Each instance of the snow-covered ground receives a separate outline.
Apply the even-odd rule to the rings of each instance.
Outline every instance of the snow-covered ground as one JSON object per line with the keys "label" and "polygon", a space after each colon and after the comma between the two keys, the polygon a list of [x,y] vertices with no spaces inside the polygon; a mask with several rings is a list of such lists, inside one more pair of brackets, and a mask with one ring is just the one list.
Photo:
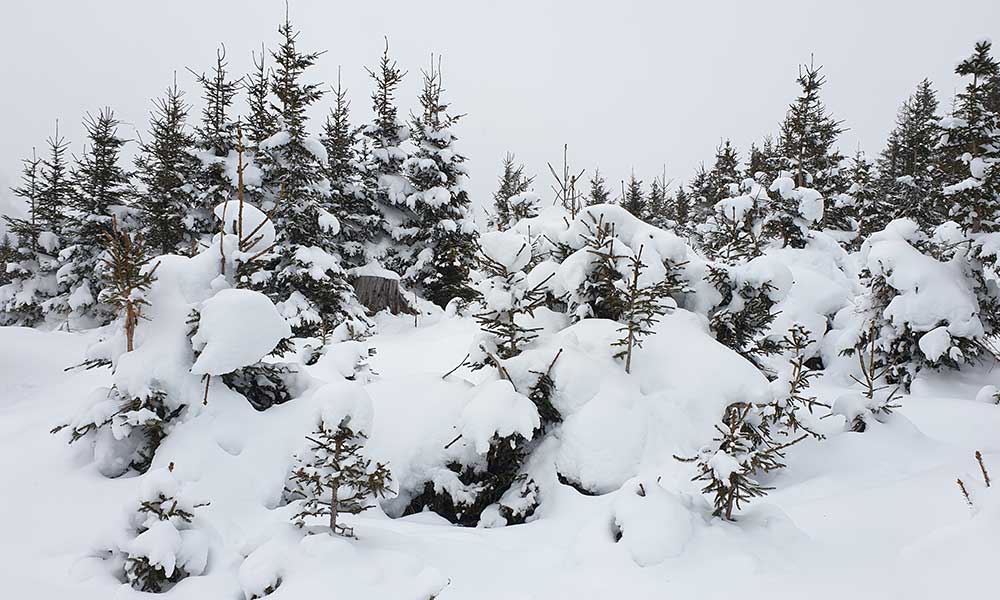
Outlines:
{"label": "snow-covered ground", "polygon": [[[728,522],[711,517],[690,464],[673,461],[672,454],[693,455],[726,404],[767,384],[760,372],[709,337],[702,318],[680,309],[663,319],[637,356],[630,377],[614,364],[604,338],[613,337],[614,325],[591,318],[560,332],[535,353],[565,352],[554,370],[559,389],[555,402],[566,417],[534,450],[528,468],[540,488],[541,504],[530,523],[498,528],[460,528],[429,512],[394,519],[400,500],[348,519],[359,537],[353,540],[296,530],[279,500],[286,473],[324,398],[368,392],[374,408],[369,454],[389,463],[396,484],[422,480],[445,453],[474,398],[473,373],[463,371],[441,378],[464,357],[479,329],[471,318],[436,313],[418,318],[381,316],[371,365],[378,375],[364,386],[343,380],[332,357],[304,369],[327,384],[261,414],[235,394],[218,394],[173,430],[154,458],[153,471],[174,462],[174,475],[197,500],[211,503],[197,511],[199,527],[208,539],[208,563],[203,575],[184,579],[163,598],[246,599],[280,579],[271,599],[327,598],[516,600],[566,598],[988,598],[994,593],[990,579],[1000,554],[1000,500],[980,483],[975,449],[1000,478],[1000,407],[975,399],[984,384],[1000,385],[1000,370],[974,369],[948,374],[922,373],[893,417],[861,434],[844,432],[842,416],[816,420],[826,440],[808,440],[789,450],[786,467],[765,482],[776,489]],[[0,327],[0,580],[3,598],[137,598],[146,596],[115,579],[105,552],[122,538],[145,476],[110,479],[100,474],[88,444],[67,445],[65,437],[48,432],[89,408],[89,390],[110,384],[109,369],[63,370],[82,361],[99,332],[67,333]],[[842,393],[847,382],[832,372],[812,390],[829,403]],[[558,481],[556,471],[602,494],[586,495]],[[968,507],[955,482],[957,476],[969,483],[976,507]],[[797,280],[822,281],[799,273],[809,265],[793,265]]]}

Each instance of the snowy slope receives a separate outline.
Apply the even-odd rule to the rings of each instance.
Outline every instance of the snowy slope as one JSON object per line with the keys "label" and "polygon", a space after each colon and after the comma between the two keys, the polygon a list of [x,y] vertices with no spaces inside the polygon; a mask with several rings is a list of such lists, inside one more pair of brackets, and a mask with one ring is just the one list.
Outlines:
{"label": "snowy slope", "polygon": [[[758,371],[710,338],[700,317],[680,309],[664,319],[638,355],[633,375],[627,377],[611,358],[605,338],[613,337],[614,324],[589,319],[565,330],[534,352],[547,355],[565,349],[555,370],[565,422],[545,436],[528,467],[541,488],[542,502],[533,522],[499,529],[459,528],[428,512],[392,520],[399,501],[350,519],[359,540],[305,534],[291,525],[289,508],[278,506],[281,487],[294,454],[329,396],[368,395],[375,410],[369,453],[390,463],[396,483],[419,479],[440,458],[473,394],[474,373],[440,377],[462,359],[478,329],[470,319],[452,316],[381,318],[372,365],[379,375],[368,385],[345,381],[330,361],[306,368],[311,376],[328,384],[260,414],[235,394],[217,393],[196,415],[177,426],[157,453],[153,469],[176,463],[175,475],[194,496],[212,502],[196,518],[210,545],[206,575],[183,580],[163,598],[247,598],[280,578],[274,600],[321,597],[427,599],[682,598],[843,598],[976,598],[1000,553],[1000,502],[977,489],[977,511],[970,511],[953,480],[976,481],[975,448],[1000,472],[1000,408],[974,400],[982,384],[1000,384],[1000,371],[921,376],[895,418],[862,434],[845,433],[839,416],[817,421],[827,440],[802,442],[788,456],[788,466],[766,483],[777,488],[730,523],[711,518],[689,465],[672,460],[672,453],[690,455],[705,438],[723,406],[766,385]],[[88,449],[47,432],[86,408],[86,390],[109,382],[107,369],[62,371],[81,360],[94,334],[45,333],[19,328],[0,328],[0,468],[5,484],[0,494],[0,561],[9,598],[145,598],[113,577],[103,551],[121,538],[140,486],[136,478],[107,479],[98,472]],[[823,400],[833,401],[846,383],[830,380],[815,387]],[[592,497],[558,481],[557,472],[601,494]]]}

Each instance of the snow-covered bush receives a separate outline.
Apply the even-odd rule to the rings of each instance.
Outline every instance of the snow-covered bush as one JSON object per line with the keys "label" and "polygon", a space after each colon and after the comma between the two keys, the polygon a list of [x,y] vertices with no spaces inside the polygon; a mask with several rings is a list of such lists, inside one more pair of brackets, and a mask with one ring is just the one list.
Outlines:
{"label": "snow-covered bush", "polygon": [[144,478],[138,507],[133,517],[134,537],[122,545],[119,551],[124,557],[124,580],[139,591],[158,593],[167,591],[175,584],[186,577],[201,575],[207,566],[208,544],[204,534],[195,527],[195,510],[202,504],[196,504],[185,498],[179,483],[173,475],[171,462],[170,467],[149,472]]}
{"label": "snow-covered bush", "polygon": [[985,315],[976,295],[975,279],[970,276],[969,265],[964,253],[954,253],[945,261],[934,256],[941,251],[921,232],[915,221],[900,219],[892,222],[882,231],[872,235],[862,245],[860,260],[867,289],[859,301],[856,343],[845,352],[863,351],[870,345],[873,336],[877,355],[874,368],[880,370],[885,366],[887,381],[907,389],[915,374],[923,368],[959,368],[962,364],[974,361],[988,352],[986,331],[981,317]]}
{"label": "snow-covered bush", "polygon": [[745,264],[733,266],[708,265],[706,279],[720,295],[720,299],[709,313],[709,322],[712,331],[718,341],[734,350],[759,368],[763,368],[761,358],[780,352],[780,341],[771,335],[770,326],[776,317],[775,305],[786,297],[792,283],[792,275],[786,266],[768,257],[758,257]]}
{"label": "snow-covered bush", "polygon": [[763,228],[764,235],[771,239],[780,240],[783,246],[797,248],[804,247],[811,234],[810,229],[824,219],[824,200],[819,192],[806,186],[797,186],[790,172],[782,172],[769,187],[770,191],[777,192],[777,198],[771,202]]}

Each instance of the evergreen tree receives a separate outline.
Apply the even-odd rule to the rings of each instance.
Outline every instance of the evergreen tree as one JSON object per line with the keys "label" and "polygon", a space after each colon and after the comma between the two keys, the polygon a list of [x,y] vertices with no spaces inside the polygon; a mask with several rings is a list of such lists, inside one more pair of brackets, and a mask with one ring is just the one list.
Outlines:
{"label": "evergreen tree", "polygon": [[347,98],[347,90],[342,86],[338,72],[338,85],[333,90],[334,104],[325,121],[321,141],[327,153],[326,176],[330,183],[330,211],[340,220],[339,246],[342,259],[345,263],[355,267],[364,265],[366,261],[365,250],[366,244],[373,238],[373,229],[379,226],[380,219],[376,214],[371,191],[363,183],[363,160],[359,153],[358,130],[350,125],[350,104]]}
{"label": "evergreen tree", "polygon": [[470,300],[475,294],[468,284],[470,267],[474,261],[476,232],[469,208],[470,202],[465,187],[467,178],[464,156],[455,151],[455,136],[452,129],[460,117],[447,114],[448,105],[441,100],[443,91],[440,68],[435,69],[433,62],[430,70],[424,73],[424,82],[420,100],[422,114],[412,118],[411,136],[416,146],[414,154],[404,162],[403,167],[412,191],[405,200],[417,217],[417,230],[406,238],[411,250],[411,261],[404,275],[406,279],[422,288],[428,299],[442,307],[454,298]]}
{"label": "evergreen tree", "polygon": [[682,184],[679,186],[674,198],[672,216],[680,228],[686,228],[690,220],[690,195]]}
{"label": "evergreen tree", "polygon": [[364,456],[363,449],[366,437],[362,431],[352,428],[349,418],[345,418],[334,428],[328,423],[321,419],[315,432],[306,437],[310,444],[309,452],[297,457],[296,465],[289,479],[289,486],[286,492],[289,501],[299,501],[298,512],[292,517],[297,527],[304,527],[308,519],[318,517],[328,517],[331,534],[355,538],[352,528],[337,521],[341,514],[358,514],[374,506],[367,503],[372,499],[384,497],[390,490],[391,475],[387,466],[377,462],[373,467],[371,460]]}
{"label": "evergreen tree", "polygon": [[[154,593],[166,592],[172,586],[186,577],[201,575],[207,564],[207,542],[202,533],[193,527],[196,509],[205,504],[195,504],[178,493],[179,484],[171,474],[174,466],[171,462],[166,470],[156,472],[144,487],[139,506],[132,520],[135,527],[135,538],[121,550],[124,557],[124,579],[136,590]],[[164,540],[173,542],[165,545]]]}
{"label": "evergreen tree", "polygon": [[155,101],[150,126],[150,140],[142,143],[136,165],[139,180],[142,185],[137,201],[144,238],[149,245],[161,254],[188,253],[198,242],[188,214],[198,205],[193,184],[198,165],[191,152],[194,146],[194,138],[187,130],[186,120],[189,108],[175,82],[167,88],[165,96]]}
{"label": "evergreen tree", "polygon": [[189,207],[188,221],[193,234],[200,237],[210,237],[216,233],[216,220],[213,213],[215,207],[234,198],[236,193],[235,185],[227,171],[226,161],[235,152],[238,141],[237,125],[232,119],[231,110],[235,97],[243,83],[242,79],[230,80],[228,76],[225,50],[223,46],[217,53],[217,58],[211,74],[196,74],[197,81],[201,85],[205,106],[202,111],[202,121],[195,131],[195,144],[200,162],[197,169],[197,203]]}
{"label": "evergreen tree", "polygon": [[991,55],[991,42],[981,41],[976,44],[973,54],[958,64],[955,73],[969,80],[965,88],[957,97],[954,117],[943,122],[945,132],[941,140],[944,153],[942,164],[945,174],[944,197],[949,206],[949,215],[961,225],[964,231],[974,233],[1000,231],[1000,170],[997,166],[1000,161],[1000,114],[991,101],[1000,94],[1000,66]]}
{"label": "evergreen tree", "polygon": [[[65,168],[62,157],[66,147],[57,134],[49,140],[51,155],[49,161],[43,161],[33,150],[31,158],[23,160],[21,185],[11,190],[15,196],[25,200],[28,215],[23,219],[3,216],[10,233],[4,235],[5,255],[2,267],[5,280],[0,288],[0,325],[36,325],[44,319],[45,305],[56,293],[56,277],[58,242],[56,234],[62,227],[64,204],[68,199],[70,190],[61,180],[65,179]],[[10,236],[16,236],[17,247],[8,246]]]}
{"label": "evergreen tree", "polygon": [[108,282],[104,267],[104,247],[116,214],[124,209],[131,191],[127,175],[119,164],[120,153],[125,141],[116,134],[119,123],[110,109],[100,110],[96,118],[88,114],[84,123],[89,144],[72,172],[74,191],[71,202],[71,209],[63,234],[66,243],[59,256],[60,264],[58,275],[60,297],[56,305],[57,310],[73,317],[85,316],[99,324],[106,324],[113,319],[114,309],[100,301],[100,292]]}
{"label": "evergreen tree", "polygon": [[667,192],[668,183],[665,174],[658,178],[654,178],[651,184],[648,199],[647,214],[646,219],[649,223],[662,228],[670,220],[669,211],[669,206]]}
{"label": "evergreen tree", "polygon": [[535,215],[515,215],[511,205],[512,199],[529,191],[535,178],[526,176],[524,172],[524,165],[517,163],[512,153],[507,153],[503,160],[503,171],[500,177],[498,190],[493,194],[493,212],[489,217],[488,226],[492,229],[503,231],[516,223],[521,218]]}
{"label": "evergreen tree", "polygon": [[[829,114],[820,97],[820,91],[826,80],[820,73],[822,67],[801,66],[797,81],[801,88],[800,94],[790,106],[781,127],[775,149],[778,166],[793,180],[795,188],[816,190],[824,198],[831,198],[844,191],[847,187],[840,175],[840,164],[844,158],[833,148],[837,138],[843,131],[842,122],[835,119]],[[822,213],[822,224],[829,229],[851,231],[854,225],[851,207],[830,203]],[[783,193],[781,198],[789,200],[789,194]]]}
{"label": "evergreen tree", "polygon": [[277,119],[271,108],[270,94],[273,71],[267,66],[266,53],[262,45],[260,56],[252,54],[254,69],[244,80],[243,86],[247,93],[247,102],[249,111],[246,128],[249,139],[254,149],[278,131]]}
{"label": "evergreen tree", "polygon": [[889,140],[878,159],[881,192],[889,210],[884,214],[879,214],[876,221],[881,222],[880,226],[873,225],[869,220],[875,215],[870,212],[859,216],[860,225],[869,232],[879,230],[892,218],[912,218],[928,231],[946,219],[942,199],[937,144],[941,131],[937,123],[939,119],[937,115],[938,100],[929,80],[924,79],[898,112],[895,127],[889,136]]}
{"label": "evergreen tree", "polygon": [[884,228],[894,213],[894,207],[889,199],[884,196],[877,180],[874,165],[863,152],[858,151],[852,161],[851,165],[847,171],[846,178],[850,186],[845,194],[850,197],[858,218],[859,226],[858,245],[871,234]]}
{"label": "evergreen tree", "polygon": [[280,131],[260,145],[258,152],[267,158],[263,163],[265,185],[277,192],[273,208],[277,239],[266,262],[254,276],[256,284],[263,286],[298,336],[308,337],[318,336],[345,322],[367,323],[340,261],[336,237],[340,229],[340,221],[327,209],[332,203],[322,164],[307,133],[307,110],[324,95],[319,84],[303,82],[305,72],[316,63],[319,53],[302,53],[297,46],[297,34],[287,16],[278,29],[282,42],[271,55],[276,65],[271,78],[271,91],[275,100],[270,109],[276,118]]}
{"label": "evergreen tree", "polygon": [[800,94],[790,106],[781,127],[775,150],[783,169],[791,173],[797,187],[812,187],[823,193],[829,192],[829,181],[840,159],[832,147],[843,130],[841,123],[830,116],[820,97],[820,91],[826,80],[820,73],[822,67],[801,66],[797,81],[801,89]]}
{"label": "evergreen tree", "polygon": [[612,204],[611,193],[607,188],[605,179],[601,174],[599,170],[595,169],[594,175],[590,180],[590,190],[588,198],[588,206],[600,204]]}
{"label": "evergreen tree", "polygon": [[634,172],[632,172],[625,188],[621,206],[636,218],[644,220],[647,216],[648,202],[642,190],[642,181],[637,179]]}
{"label": "evergreen tree", "polygon": [[375,90],[372,94],[374,120],[361,130],[371,148],[370,157],[371,164],[366,167],[367,187],[374,192],[376,205],[381,222],[381,235],[377,241],[381,247],[381,260],[387,267],[402,274],[409,265],[409,251],[402,239],[410,228],[415,226],[416,217],[407,205],[407,198],[412,191],[407,179],[403,174],[403,163],[407,157],[406,150],[401,147],[408,135],[408,129],[398,118],[395,95],[405,73],[398,68],[396,61],[390,58],[387,41],[377,69],[366,69],[375,83]]}
{"label": "evergreen tree", "polygon": [[720,201],[738,194],[737,187],[741,180],[738,153],[729,140],[725,139],[717,148],[713,166],[707,177],[707,183],[709,196],[707,200],[712,208]]}
{"label": "evergreen tree", "polygon": [[622,294],[623,306],[622,316],[623,323],[618,331],[623,335],[611,345],[621,349],[614,354],[615,358],[624,359],[626,373],[630,373],[634,349],[641,347],[643,338],[652,333],[651,328],[658,322],[659,318],[672,310],[672,305],[663,302],[676,290],[669,280],[663,280],[651,284],[640,281],[645,267],[641,260],[643,247],[641,245],[638,252],[629,258],[630,264],[630,274]]}
{"label": "evergreen tree", "polygon": [[714,193],[709,172],[702,163],[700,164],[694,175],[689,185],[690,191],[688,206],[689,204],[689,220],[698,223],[704,223],[714,212]]}
{"label": "evergreen tree", "polygon": [[[500,368],[499,362],[520,354],[522,348],[536,338],[540,329],[525,326],[524,321],[527,317],[533,317],[536,309],[546,305],[547,300],[546,285],[551,276],[533,285],[527,284],[527,274],[524,269],[530,266],[534,258],[530,242],[524,237],[521,247],[513,257],[502,250],[506,247],[501,243],[479,247],[477,256],[478,265],[484,276],[475,285],[481,308],[473,315],[482,333],[478,342],[478,356],[472,360],[473,370],[491,363]],[[513,235],[490,232],[483,235],[483,241],[502,235],[508,236]],[[502,242],[507,238],[498,238]]]}

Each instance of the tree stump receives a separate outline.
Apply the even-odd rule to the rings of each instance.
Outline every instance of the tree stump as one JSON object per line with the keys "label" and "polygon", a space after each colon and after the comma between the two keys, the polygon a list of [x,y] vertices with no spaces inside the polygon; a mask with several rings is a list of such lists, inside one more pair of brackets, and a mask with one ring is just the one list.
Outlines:
{"label": "tree stump", "polygon": [[361,304],[372,314],[388,309],[391,314],[414,314],[415,310],[410,306],[399,287],[399,278],[395,278],[368,274],[359,274],[354,278],[353,285],[356,296]]}

